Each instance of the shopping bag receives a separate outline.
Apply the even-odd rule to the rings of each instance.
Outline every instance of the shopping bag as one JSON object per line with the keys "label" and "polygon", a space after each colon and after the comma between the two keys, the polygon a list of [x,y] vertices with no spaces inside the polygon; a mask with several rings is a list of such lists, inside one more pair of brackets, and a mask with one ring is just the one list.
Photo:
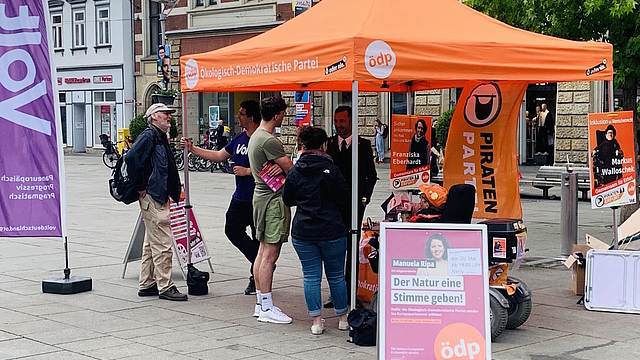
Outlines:
{"label": "shopping bag", "polygon": [[378,287],[378,275],[374,273],[369,263],[368,255],[373,249],[369,243],[369,242],[374,236],[374,231],[370,230],[365,230],[360,241],[359,252],[359,266],[357,296],[357,298],[364,302],[371,302],[374,294]]}

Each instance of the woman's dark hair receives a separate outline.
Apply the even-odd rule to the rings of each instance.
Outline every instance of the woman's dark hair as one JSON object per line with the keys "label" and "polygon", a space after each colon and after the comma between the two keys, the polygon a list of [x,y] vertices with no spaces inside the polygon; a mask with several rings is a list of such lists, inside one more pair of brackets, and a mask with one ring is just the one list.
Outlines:
{"label": "woman's dark hair", "polygon": [[299,129],[297,137],[297,141],[299,145],[303,146],[307,150],[319,150],[328,138],[326,133],[323,129],[319,127],[304,126]]}
{"label": "woman's dark hair", "polygon": [[279,96],[271,97],[266,98],[261,101],[260,111],[262,116],[262,119],[266,121],[270,121],[279,113],[287,108],[287,104],[283,98]]}
{"label": "woman's dark hair", "polygon": [[417,131],[417,127],[420,122],[423,126],[426,135],[427,130],[427,126],[425,121],[422,119],[418,119],[415,124],[414,126],[416,133]]}
{"label": "woman's dark hair", "polygon": [[433,240],[440,240],[443,244],[445,251],[444,250],[443,260],[447,260],[447,249],[451,248],[451,246],[447,239],[441,234],[437,234],[431,235],[428,239],[425,245],[424,252],[424,257],[427,259],[433,259],[433,256],[432,256],[430,247]]}

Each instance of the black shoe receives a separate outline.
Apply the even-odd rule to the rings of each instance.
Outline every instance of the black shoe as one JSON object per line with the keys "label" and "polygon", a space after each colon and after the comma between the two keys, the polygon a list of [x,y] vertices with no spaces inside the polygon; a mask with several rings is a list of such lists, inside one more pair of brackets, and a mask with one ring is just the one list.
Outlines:
{"label": "black shoe", "polygon": [[160,294],[159,293],[159,298],[162,299],[174,301],[187,301],[189,297],[185,294],[180,293],[175,285],[174,285],[164,292]]}
{"label": "black shoe", "polygon": [[334,308],[334,303],[333,305],[332,297],[329,297],[325,303],[323,305],[324,308]]}
{"label": "black shoe", "polygon": [[256,290],[254,277],[252,275],[249,280],[249,283],[244,292],[245,295],[252,295],[256,294]]}
{"label": "black shoe", "polygon": [[158,291],[157,284],[155,284],[150,287],[146,289],[139,290],[138,292],[138,296],[143,297],[152,296],[156,296],[159,294]]}

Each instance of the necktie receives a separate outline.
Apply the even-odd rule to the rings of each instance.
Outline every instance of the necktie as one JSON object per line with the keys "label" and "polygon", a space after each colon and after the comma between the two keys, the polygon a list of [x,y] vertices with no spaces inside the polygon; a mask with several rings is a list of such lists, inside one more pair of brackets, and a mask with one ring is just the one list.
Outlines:
{"label": "necktie", "polygon": [[341,152],[346,152],[347,150],[347,144],[346,140],[343,139],[341,143]]}

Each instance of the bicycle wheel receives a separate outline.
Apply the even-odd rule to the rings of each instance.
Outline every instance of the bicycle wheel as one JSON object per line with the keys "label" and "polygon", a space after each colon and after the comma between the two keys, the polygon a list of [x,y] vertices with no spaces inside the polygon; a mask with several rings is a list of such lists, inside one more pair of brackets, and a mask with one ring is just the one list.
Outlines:
{"label": "bicycle wheel", "polygon": [[212,162],[209,160],[204,159],[202,158],[198,158],[198,160],[199,166],[198,171],[206,171],[210,170],[212,166]]}
{"label": "bicycle wheel", "polygon": [[176,150],[174,153],[174,157],[176,165],[176,167],[178,171],[182,171],[184,168],[184,154],[182,150]]}
{"label": "bicycle wheel", "polygon": [[198,157],[194,155],[191,153],[189,153],[188,160],[188,169],[191,171],[197,171],[199,167]]}
{"label": "bicycle wheel", "polygon": [[115,168],[117,161],[120,157],[121,156],[117,153],[113,153],[107,154],[107,152],[103,152],[103,162],[108,168],[113,169]]}

